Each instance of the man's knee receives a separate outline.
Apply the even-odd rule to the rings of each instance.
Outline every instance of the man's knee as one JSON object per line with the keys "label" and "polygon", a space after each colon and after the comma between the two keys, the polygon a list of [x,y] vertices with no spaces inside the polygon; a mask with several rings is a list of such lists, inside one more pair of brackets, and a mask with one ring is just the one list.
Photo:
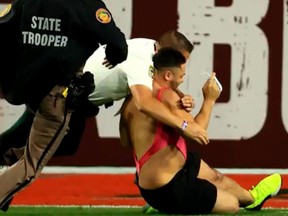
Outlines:
{"label": "man's knee", "polygon": [[229,213],[233,214],[238,212],[239,210],[239,202],[237,198],[233,195],[226,192],[220,189],[220,191],[218,188],[217,193],[217,197],[216,202],[212,211],[214,212],[212,213]]}
{"label": "man's knee", "polygon": [[213,171],[213,173],[211,177],[212,182],[218,183],[223,181],[224,177],[224,175],[218,171],[214,169],[212,169]]}
{"label": "man's knee", "polygon": [[234,195],[233,198],[231,198],[228,202],[228,204],[226,208],[227,208],[226,211],[227,209],[227,213],[232,213],[234,214],[238,212],[239,210],[239,204],[238,200]]}

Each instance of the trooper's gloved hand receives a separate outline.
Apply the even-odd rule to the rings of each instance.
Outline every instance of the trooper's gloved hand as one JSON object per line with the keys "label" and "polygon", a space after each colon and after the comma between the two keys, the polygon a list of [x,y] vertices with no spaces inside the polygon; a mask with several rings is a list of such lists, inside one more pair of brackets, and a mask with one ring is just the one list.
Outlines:
{"label": "trooper's gloved hand", "polygon": [[94,77],[92,73],[90,72],[85,72],[84,74],[77,76],[74,77],[71,82],[69,86],[68,94],[67,99],[67,108],[71,110],[74,110],[79,108],[83,105],[82,102],[86,100],[87,100],[88,96],[94,91],[95,87]]}

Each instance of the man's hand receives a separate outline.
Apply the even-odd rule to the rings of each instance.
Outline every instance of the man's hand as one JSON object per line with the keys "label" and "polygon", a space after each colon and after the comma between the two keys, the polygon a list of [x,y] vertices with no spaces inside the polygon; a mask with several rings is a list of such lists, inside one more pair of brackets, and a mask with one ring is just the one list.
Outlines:
{"label": "man's hand", "polygon": [[183,107],[188,113],[192,111],[192,110],[195,106],[194,99],[191,95],[187,95],[183,93],[183,92],[178,89],[175,89],[175,91],[179,96],[181,99],[181,104]]}
{"label": "man's hand", "polygon": [[219,88],[215,79],[216,74],[214,71],[212,74],[211,72],[210,78],[207,80],[202,88],[203,96],[204,94],[204,99],[207,100],[214,102],[217,100],[220,95],[221,92],[220,92]]}
{"label": "man's hand", "polygon": [[195,122],[189,122],[189,123],[185,130],[183,130],[184,135],[190,138],[203,145],[207,145],[209,142],[209,140],[208,135],[206,130],[205,130]]}
{"label": "man's hand", "polygon": [[190,95],[184,95],[181,99],[182,105],[187,112],[191,112],[194,107],[195,106],[193,97]]}

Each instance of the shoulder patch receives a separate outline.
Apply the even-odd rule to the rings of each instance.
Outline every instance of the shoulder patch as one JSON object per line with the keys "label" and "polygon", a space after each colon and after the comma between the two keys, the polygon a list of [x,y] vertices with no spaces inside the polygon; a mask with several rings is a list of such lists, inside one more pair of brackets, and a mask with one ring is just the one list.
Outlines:
{"label": "shoulder patch", "polygon": [[150,64],[148,72],[149,76],[149,77],[153,78],[154,71],[154,67],[151,65]]}
{"label": "shoulder patch", "polygon": [[96,15],[96,19],[100,22],[104,24],[106,24],[110,22],[111,20],[111,15],[108,10],[105,9],[105,8],[101,8],[97,10],[95,14]]}
{"label": "shoulder patch", "polygon": [[5,9],[1,10],[0,13],[0,17],[2,17],[9,13],[9,12],[11,9],[11,4],[8,4]]}

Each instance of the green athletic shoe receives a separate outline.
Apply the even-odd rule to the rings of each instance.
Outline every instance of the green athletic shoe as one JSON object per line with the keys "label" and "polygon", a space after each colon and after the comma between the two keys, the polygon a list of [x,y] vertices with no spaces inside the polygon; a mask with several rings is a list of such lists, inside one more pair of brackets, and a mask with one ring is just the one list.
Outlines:
{"label": "green athletic shoe", "polygon": [[145,214],[152,214],[159,213],[159,211],[150,206],[147,202],[142,208],[142,212]]}
{"label": "green athletic shoe", "polygon": [[262,180],[251,190],[249,190],[254,199],[254,201],[252,204],[245,207],[246,210],[260,210],[266,200],[276,195],[279,191],[281,187],[282,183],[282,179],[280,175],[281,174],[276,173],[267,177]]}

